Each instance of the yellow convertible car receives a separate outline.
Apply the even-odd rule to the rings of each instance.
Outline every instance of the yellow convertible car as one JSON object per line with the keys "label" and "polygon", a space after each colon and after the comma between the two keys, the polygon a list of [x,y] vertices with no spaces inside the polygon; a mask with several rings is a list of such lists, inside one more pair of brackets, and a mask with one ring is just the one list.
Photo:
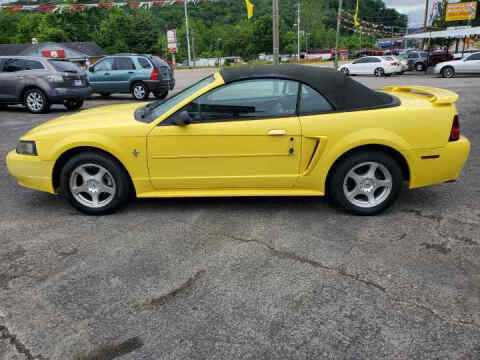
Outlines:
{"label": "yellow convertible car", "polygon": [[354,214],[371,215],[384,210],[396,200],[405,181],[410,189],[457,180],[470,152],[470,143],[460,132],[455,93],[437,88],[417,87],[388,87],[375,92],[335,70],[293,65],[225,69],[198,82],[169,99],[141,105],[131,104],[95,108],[49,121],[31,130],[21,138],[16,148],[7,155],[7,165],[10,172],[22,186],[64,196],[78,209],[91,215],[112,212],[134,195],[140,198],[165,197],[261,196],[329,196],[333,203]]}

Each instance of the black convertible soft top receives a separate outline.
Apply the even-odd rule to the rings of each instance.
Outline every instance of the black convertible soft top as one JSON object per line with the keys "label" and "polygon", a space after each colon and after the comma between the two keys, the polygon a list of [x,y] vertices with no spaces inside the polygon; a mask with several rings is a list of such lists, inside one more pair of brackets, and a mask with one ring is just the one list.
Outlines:
{"label": "black convertible soft top", "polygon": [[242,80],[261,78],[279,78],[298,81],[306,84],[310,86],[327,98],[337,111],[348,111],[364,109],[375,108],[397,105],[398,100],[387,94],[374,91],[367,87],[339,72],[333,69],[300,65],[289,64],[283,65],[247,66],[220,70],[220,73],[226,83]]}

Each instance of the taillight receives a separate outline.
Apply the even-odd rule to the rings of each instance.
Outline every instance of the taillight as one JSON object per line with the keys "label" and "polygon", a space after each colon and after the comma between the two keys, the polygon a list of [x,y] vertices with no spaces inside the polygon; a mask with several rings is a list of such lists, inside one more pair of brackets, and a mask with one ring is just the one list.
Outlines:
{"label": "taillight", "polygon": [[150,79],[151,80],[159,80],[159,75],[158,70],[154,68],[151,74]]}
{"label": "taillight", "polygon": [[393,62],[389,64],[393,66],[397,66],[400,65],[396,62]]}
{"label": "taillight", "polygon": [[457,114],[454,118],[453,123],[450,134],[449,141],[455,141],[459,140],[460,136],[460,126],[458,116]]}

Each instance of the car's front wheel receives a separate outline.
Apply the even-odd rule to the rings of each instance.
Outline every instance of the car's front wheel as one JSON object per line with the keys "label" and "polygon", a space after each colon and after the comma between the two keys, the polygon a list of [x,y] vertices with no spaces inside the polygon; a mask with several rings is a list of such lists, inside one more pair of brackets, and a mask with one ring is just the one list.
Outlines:
{"label": "car's front wheel", "polygon": [[453,78],[455,75],[455,71],[453,67],[447,66],[441,70],[441,75],[442,73],[443,78]]}
{"label": "car's front wheel", "polygon": [[145,84],[140,82],[139,82],[132,84],[131,93],[135,100],[144,100],[148,99],[150,93],[149,90]]}
{"label": "car's front wheel", "polygon": [[50,108],[50,104],[48,99],[43,91],[35,88],[36,89],[31,89],[25,92],[24,97],[24,105],[30,112],[34,114],[47,113]]}
{"label": "car's front wheel", "polygon": [[329,178],[327,191],[330,198],[336,205],[355,215],[374,215],[379,213],[393,204],[400,194],[403,180],[402,171],[396,160],[390,156],[382,152],[374,151],[365,151],[356,153],[344,159],[332,170],[333,172]]}
{"label": "car's front wheel", "polygon": [[69,110],[72,111],[78,110],[83,106],[84,102],[83,100],[78,100],[70,99],[72,100],[67,100],[64,102],[64,106]]}
{"label": "car's front wheel", "polygon": [[340,71],[347,76],[349,76],[350,72],[348,68],[344,67],[340,70]]}
{"label": "car's front wheel", "polygon": [[128,200],[130,189],[128,174],[117,160],[105,154],[99,152],[90,151],[78,154],[68,160],[61,172],[60,177],[61,192],[74,207],[87,214],[94,215],[99,215],[112,212]]}

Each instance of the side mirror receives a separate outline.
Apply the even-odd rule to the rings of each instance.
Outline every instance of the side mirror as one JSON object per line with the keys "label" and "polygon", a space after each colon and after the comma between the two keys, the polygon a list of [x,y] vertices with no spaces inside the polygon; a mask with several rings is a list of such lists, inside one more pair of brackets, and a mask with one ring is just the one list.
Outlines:
{"label": "side mirror", "polygon": [[191,123],[192,121],[192,119],[188,112],[184,110],[175,116],[173,121],[176,125],[181,126],[185,126]]}

